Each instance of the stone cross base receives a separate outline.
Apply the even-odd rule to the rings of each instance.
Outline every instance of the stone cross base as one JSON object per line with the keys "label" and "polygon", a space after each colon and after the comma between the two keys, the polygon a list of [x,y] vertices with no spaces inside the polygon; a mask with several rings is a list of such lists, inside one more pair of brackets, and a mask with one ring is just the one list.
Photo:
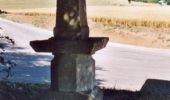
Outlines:
{"label": "stone cross base", "polygon": [[92,57],[92,56],[96,51],[101,49],[105,47],[108,41],[108,38],[91,38],[84,40],[58,40],[54,38],[52,38],[48,40],[37,41],[33,41],[30,43],[34,50],[38,52],[52,52],[54,56],[54,58],[51,63],[51,89],[57,92],[51,92],[47,95],[43,95],[48,97],[48,95],[53,96],[60,99],[40,99],[43,100],[102,100],[102,92],[96,87],[95,86],[95,62]]}
{"label": "stone cross base", "polygon": [[52,59],[51,72],[51,88],[55,90],[62,91],[72,92],[77,91],[88,91],[92,90],[94,86],[95,74],[95,66],[93,58],[89,55],[77,54],[60,54],[56,55],[55,53],[54,57],[55,56],[53,60]]}

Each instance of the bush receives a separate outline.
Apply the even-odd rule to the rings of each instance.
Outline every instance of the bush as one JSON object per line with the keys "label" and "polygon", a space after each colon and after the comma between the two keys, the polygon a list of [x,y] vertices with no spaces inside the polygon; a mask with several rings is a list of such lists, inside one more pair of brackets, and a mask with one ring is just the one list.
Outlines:
{"label": "bush", "polygon": [[165,0],[167,1],[167,5],[170,5],[170,0]]}
{"label": "bush", "polygon": [[0,73],[4,73],[7,74],[3,77],[2,78],[2,79],[6,79],[13,76],[13,74],[11,70],[12,70],[12,68],[16,66],[16,64],[10,60],[9,60],[4,57],[5,53],[5,47],[8,45],[14,45],[15,41],[14,43],[13,39],[9,38],[11,37],[5,36],[0,36]]}
{"label": "bush", "polygon": [[7,14],[7,12],[0,9],[0,14]]}

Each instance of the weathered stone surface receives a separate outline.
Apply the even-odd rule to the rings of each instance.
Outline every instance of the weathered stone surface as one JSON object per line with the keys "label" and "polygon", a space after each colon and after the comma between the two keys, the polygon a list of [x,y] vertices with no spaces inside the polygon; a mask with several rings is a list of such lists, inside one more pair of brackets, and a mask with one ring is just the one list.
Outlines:
{"label": "weathered stone surface", "polygon": [[87,19],[86,6],[86,0],[79,0],[79,7],[80,21],[81,30],[80,34],[82,35],[78,36],[78,37],[82,39],[85,39],[89,37],[89,29]]}
{"label": "weathered stone surface", "polygon": [[139,99],[137,100],[170,100],[170,81],[161,80],[149,79],[148,79],[143,86],[141,90],[141,95]]}
{"label": "weathered stone surface", "polygon": [[50,91],[46,93],[41,93],[47,95],[40,95],[38,100],[101,100],[103,99],[103,95],[99,88],[95,87],[94,89],[95,71],[95,62],[91,56],[94,53],[98,50],[99,50],[105,47],[109,39],[105,37],[99,38],[89,38],[89,29],[87,21],[86,6],[86,0],[57,0],[57,9],[56,24],[54,30],[54,37],[51,38],[47,40],[37,41],[32,41],[30,44],[35,51],[40,52],[52,52],[54,56],[54,58],[51,63],[51,89],[56,91],[54,92]]}
{"label": "weathered stone surface", "polygon": [[101,49],[105,47],[109,39],[105,37],[98,38],[96,37],[92,37],[94,38],[90,38],[87,40],[82,41],[82,40],[77,41],[63,40],[56,40],[53,38],[52,38],[48,40],[31,41],[30,44],[35,51],[38,52],[49,52],[58,53],[62,53],[69,54],[67,53],[78,54],[92,54],[96,52],[96,51]]}
{"label": "weathered stone surface", "polygon": [[99,87],[95,86],[91,93],[90,92],[91,97],[95,100],[103,100],[104,96],[103,92]]}
{"label": "weathered stone surface", "polygon": [[54,37],[56,38],[70,40],[80,39],[85,39],[89,37],[89,30],[87,22],[86,8],[86,4],[85,0],[58,0],[57,3],[57,8],[56,25],[54,29]]}
{"label": "weathered stone surface", "polygon": [[57,56],[56,54],[52,62],[51,83],[51,85],[53,89],[60,91],[66,91],[71,92],[76,91],[80,92],[81,91],[89,91],[94,88],[95,70],[95,63],[91,55],[87,55],[67,54],[68,55],[62,54],[58,54]]}
{"label": "weathered stone surface", "polygon": [[54,30],[54,37],[62,39],[65,39],[69,40],[74,38],[75,36],[76,38],[76,33],[77,35],[80,31],[81,30],[80,25],[79,8],[79,0],[58,0],[57,3],[57,10],[56,14],[57,12],[56,21],[56,26]]}

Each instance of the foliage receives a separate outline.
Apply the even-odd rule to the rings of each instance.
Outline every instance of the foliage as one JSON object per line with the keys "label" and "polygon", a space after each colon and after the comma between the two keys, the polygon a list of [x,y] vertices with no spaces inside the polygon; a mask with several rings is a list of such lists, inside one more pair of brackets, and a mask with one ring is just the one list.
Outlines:
{"label": "foliage", "polygon": [[7,14],[7,12],[0,9],[0,14]]}
{"label": "foliage", "polygon": [[170,6],[170,0],[166,0],[168,6],[169,4]]}
{"label": "foliage", "polygon": [[5,73],[6,75],[6,76],[2,78],[5,79],[6,79],[12,76],[13,76],[13,74],[11,70],[12,70],[12,68],[16,66],[16,64],[10,60],[9,60],[4,57],[5,53],[5,48],[7,44],[12,44],[13,46],[15,42],[10,38],[7,36],[0,36],[0,40],[5,41],[5,43],[0,43],[0,51],[1,49],[0,56],[0,73]]}
{"label": "foliage", "polygon": [[[41,100],[43,99],[38,99],[37,96],[40,96],[40,98],[42,94],[47,93],[47,92],[49,89],[49,85],[47,84],[37,84],[25,83],[21,83],[11,82],[7,80],[3,80],[1,81],[0,82],[0,99],[3,100]],[[44,93],[41,93],[42,92]]]}

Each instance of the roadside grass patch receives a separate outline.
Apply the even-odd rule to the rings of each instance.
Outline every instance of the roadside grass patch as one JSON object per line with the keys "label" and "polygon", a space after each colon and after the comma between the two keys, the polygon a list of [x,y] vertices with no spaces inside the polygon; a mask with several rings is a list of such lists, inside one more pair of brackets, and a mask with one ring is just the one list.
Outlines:
{"label": "roadside grass patch", "polygon": [[[0,98],[4,98],[3,99],[6,100],[5,98],[9,98],[11,100],[35,100],[35,97],[40,95],[41,92],[45,92],[45,91],[47,92],[49,90],[50,86],[49,84],[37,84],[25,83],[21,83],[6,81],[0,81]],[[102,89],[104,94],[104,99],[102,100],[138,100],[136,99],[140,96],[140,92],[137,92],[139,91],[134,92],[126,90],[107,89]]]}

